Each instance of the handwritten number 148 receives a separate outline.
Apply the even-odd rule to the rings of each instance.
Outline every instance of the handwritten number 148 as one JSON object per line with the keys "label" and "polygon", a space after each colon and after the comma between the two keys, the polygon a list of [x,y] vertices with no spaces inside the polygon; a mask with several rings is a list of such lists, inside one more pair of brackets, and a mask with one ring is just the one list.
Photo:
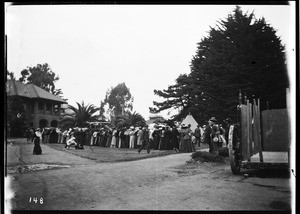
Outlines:
{"label": "handwritten number 148", "polygon": [[38,201],[38,198],[34,197],[30,197],[29,199],[29,203],[33,203],[32,202],[37,203],[40,202],[38,203],[43,204],[43,198],[40,198]]}

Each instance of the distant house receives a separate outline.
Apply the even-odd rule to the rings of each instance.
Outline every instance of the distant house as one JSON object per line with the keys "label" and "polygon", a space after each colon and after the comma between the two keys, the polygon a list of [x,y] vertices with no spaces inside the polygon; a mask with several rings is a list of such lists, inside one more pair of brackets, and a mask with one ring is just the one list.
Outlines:
{"label": "distant house", "polygon": [[62,111],[61,105],[67,103],[67,102],[56,96],[35,85],[31,84],[24,84],[18,81],[12,80],[7,80],[7,100],[11,97],[17,96],[21,98],[24,107],[27,120],[26,122],[28,127],[38,128],[51,127],[57,127]]}
{"label": "distant house", "polygon": [[161,123],[166,121],[162,116],[158,115],[151,115],[147,121],[146,122],[147,126],[148,125],[155,123]]}

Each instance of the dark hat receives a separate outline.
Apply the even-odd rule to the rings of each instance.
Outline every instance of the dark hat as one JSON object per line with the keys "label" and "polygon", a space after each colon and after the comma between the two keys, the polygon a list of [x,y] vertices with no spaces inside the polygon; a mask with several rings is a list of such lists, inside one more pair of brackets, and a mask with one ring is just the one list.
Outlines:
{"label": "dark hat", "polygon": [[233,121],[231,118],[227,118],[223,121],[225,122],[232,123]]}
{"label": "dark hat", "polygon": [[209,121],[217,122],[217,119],[214,117],[212,117]]}

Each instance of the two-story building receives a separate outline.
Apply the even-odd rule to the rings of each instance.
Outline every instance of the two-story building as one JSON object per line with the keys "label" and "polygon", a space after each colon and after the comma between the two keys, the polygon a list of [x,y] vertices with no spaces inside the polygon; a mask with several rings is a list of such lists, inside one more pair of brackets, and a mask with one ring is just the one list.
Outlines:
{"label": "two-story building", "polygon": [[67,102],[56,96],[33,84],[24,84],[18,81],[14,80],[7,80],[7,98],[14,96],[19,96],[22,100],[27,120],[26,122],[28,127],[40,128],[49,127],[57,127],[59,122],[62,111],[61,105],[67,103]]}

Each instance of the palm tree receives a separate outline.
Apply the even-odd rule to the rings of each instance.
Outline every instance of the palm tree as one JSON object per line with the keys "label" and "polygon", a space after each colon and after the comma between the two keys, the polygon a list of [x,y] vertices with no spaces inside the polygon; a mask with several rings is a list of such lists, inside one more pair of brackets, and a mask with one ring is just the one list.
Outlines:
{"label": "palm tree", "polygon": [[116,118],[116,126],[119,127],[139,126],[144,126],[145,124],[146,123],[144,118],[138,113],[136,111],[132,113],[130,111],[126,111],[124,115],[118,115]]}
{"label": "palm tree", "polygon": [[70,113],[66,113],[64,114],[62,119],[60,122],[62,125],[62,127],[70,126],[81,127],[88,127],[88,122],[92,122],[97,121],[97,119],[98,115],[94,115],[99,109],[99,108],[91,104],[85,105],[83,101],[82,102],[80,105],[77,101],[76,103],[78,107],[78,108],[75,107],[71,105],[69,105],[69,109],[73,111]]}

